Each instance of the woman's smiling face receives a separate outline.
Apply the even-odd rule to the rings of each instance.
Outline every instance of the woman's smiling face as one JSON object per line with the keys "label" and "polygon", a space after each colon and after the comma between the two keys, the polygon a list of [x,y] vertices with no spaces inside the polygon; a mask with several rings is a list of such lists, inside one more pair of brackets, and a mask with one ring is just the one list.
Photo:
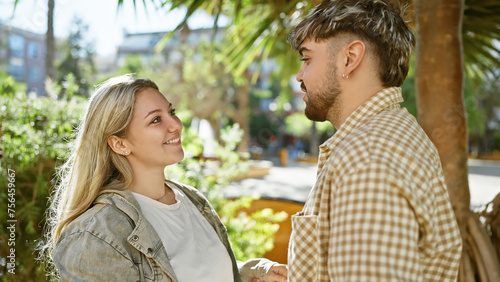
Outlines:
{"label": "woman's smiling face", "polygon": [[136,98],[131,121],[127,131],[127,135],[124,139],[129,149],[130,153],[127,157],[132,167],[140,166],[144,168],[164,167],[178,162],[182,160],[184,156],[183,149],[181,145],[181,138],[182,124],[179,118],[175,114],[175,110],[170,102],[158,91],[152,88],[148,88],[136,94]]}

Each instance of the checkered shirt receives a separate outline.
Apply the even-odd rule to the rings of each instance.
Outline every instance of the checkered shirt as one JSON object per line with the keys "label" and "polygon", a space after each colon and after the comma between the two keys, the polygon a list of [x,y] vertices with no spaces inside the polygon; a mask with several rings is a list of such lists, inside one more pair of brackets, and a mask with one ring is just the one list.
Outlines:
{"label": "checkered shirt", "polygon": [[400,87],[383,89],[354,111],[336,133],[320,147],[320,152],[316,184],[312,189],[302,212],[292,216],[292,232],[289,249],[289,281],[420,281],[456,281],[462,246],[460,234],[447,191],[437,150],[412,115],[398,105],[403,101]]}

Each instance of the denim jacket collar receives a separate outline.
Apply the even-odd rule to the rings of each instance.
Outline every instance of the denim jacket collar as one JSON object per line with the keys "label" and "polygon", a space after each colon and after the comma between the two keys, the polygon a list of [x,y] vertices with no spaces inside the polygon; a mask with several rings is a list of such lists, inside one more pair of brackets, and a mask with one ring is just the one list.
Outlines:
{"label": "denim jacket collar", "polygon": [[174,271],[170,263],[161,240],[155,232],[150,232],[154,229],[148,221],[143,217],[138,203],[135,198],[129,190],[124,190],[120,191],[116,190],[106,190],[101,192],[101,193],[95,201],[94,204],[104,204],[113,205],[128,216],[133,222],[135,226],[131,234],[127,236],[127,240],[131,246],[132,246],[149,258],[154,260],[157,264],[173,281],[177,281]]}

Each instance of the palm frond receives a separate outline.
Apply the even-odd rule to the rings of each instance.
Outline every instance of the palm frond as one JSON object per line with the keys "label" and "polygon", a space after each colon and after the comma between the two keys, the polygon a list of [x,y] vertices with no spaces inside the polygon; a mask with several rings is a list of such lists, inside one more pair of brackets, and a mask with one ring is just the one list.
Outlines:
{"label": "palm frond", "polygon": [[11,21],[14,17],[15,13],[19,0],[15,0],[14,5],[13,12],[12,10]]}
{"label": "palm frond", "polygon": [[[464,10],[462,29],[462,34],[464,53],[465,68],[468,73],[474,72],[478,69],[485,73],[487,72],[492,73],[500,68],[500,34],[500,2],[493,0],[466,0]],[[497,41],[497,45],[495,45],[494,41]]]}
{"label": "palm frond", "polygon": [[[285,46],[286,38],[286,31],[291,23],[298,18],[303,18],[313,6],[319,4],[322,0],[311,0],[307,1],[297,0],[216,0],[209,1],[198,0],[161,0],[163,6],[170,4],[170,11],[182,7],[187,7],[187,12],[180,24],[171,32],[166,35],[156,47],[157,51],[161,50],[176,31],[183,27],[196,10],[205,10],[210,14],[215,15],[214,28],[217,28],[217,22],[220,15],[226,15],[233,20],[232,24],[228,29],[229,44],[225,51],[227,64],[230,71],[234,71],[238,74],[242,74],[246,68],[257,59],[264,59],[271,56],[278,45]],[[499,43],[495,45],[494,40],[500,40],[500,0],[465,0],[462,33],[466,70],[481,69],[485,72],[492,72],[500,68],[500,56]],[[412,0],[390,0],[412,10]],[[279,48],[283,53],[277,55],[290,58],[291,48]],[[118,0],[118,6],[122,5],[125,0]],[[142,0],[144,6],[148,1]],[[132,0],[135,6],[136,0]]]}

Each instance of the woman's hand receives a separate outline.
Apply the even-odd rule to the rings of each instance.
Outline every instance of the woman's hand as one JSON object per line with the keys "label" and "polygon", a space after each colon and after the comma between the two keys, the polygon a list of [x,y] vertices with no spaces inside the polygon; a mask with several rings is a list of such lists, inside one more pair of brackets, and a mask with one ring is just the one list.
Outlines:
{"label": "woman's hand", "polygon": [[[287,275],[288,271],[287,269],[287,265],[282,264],[278,264],[270,268],[267,274],[266,279],[267,282],[286,282],[287,280]],[[251,281],[254,282],[262,282],[259,278],[255,278]]]}

